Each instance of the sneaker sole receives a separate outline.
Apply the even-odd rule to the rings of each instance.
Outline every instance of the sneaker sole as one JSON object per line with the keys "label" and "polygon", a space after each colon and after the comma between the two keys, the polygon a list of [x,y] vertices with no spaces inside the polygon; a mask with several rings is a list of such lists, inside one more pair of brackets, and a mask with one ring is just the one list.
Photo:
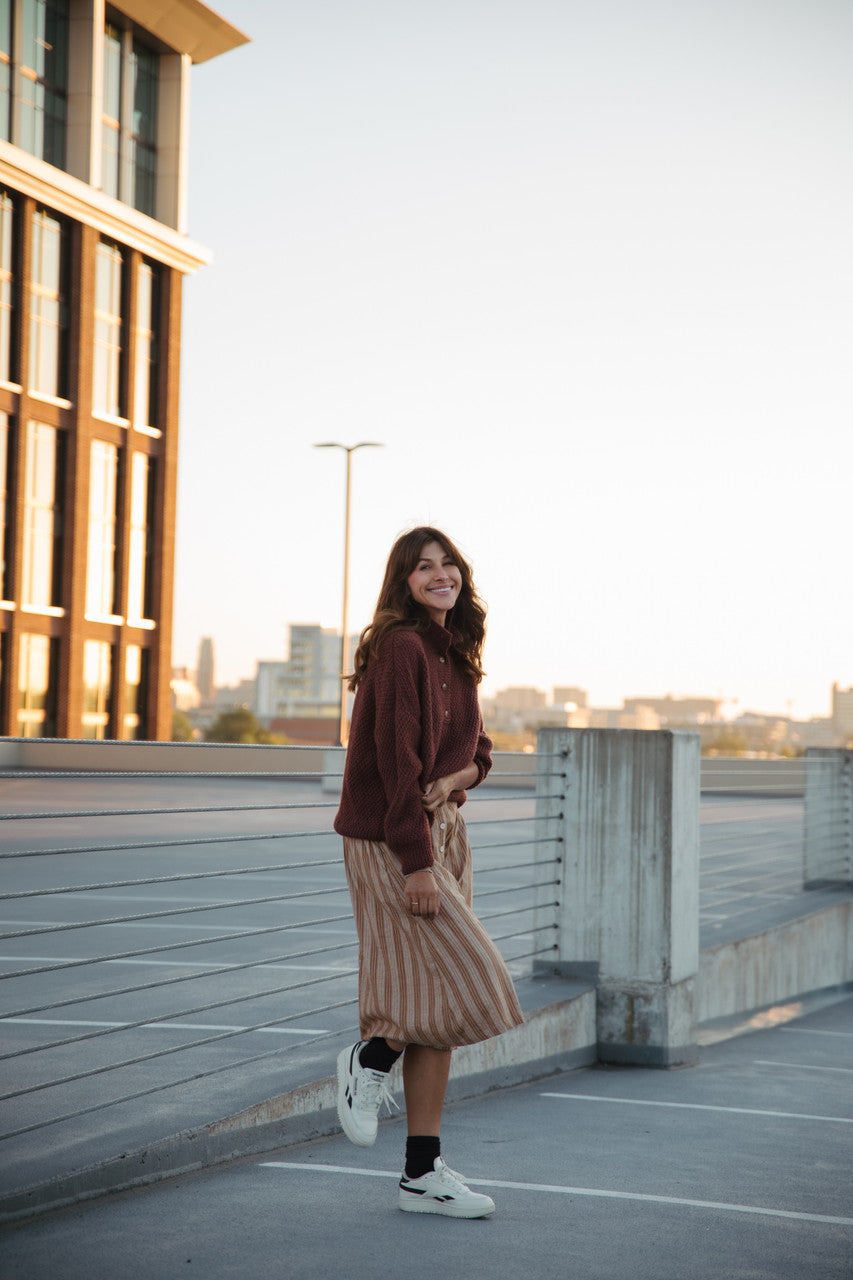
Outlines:
{"label": "sneaker sole", "polygon": [[465,1219],[479,1219],[491,1217],[495,1211],[495,1206],[485,1209],[471,1209],[458,1202],[441,1202],[436,1200],[408,1197],[404,1200],[401,1195],[397,1205],[403,1212],[418,1213],[427,1213]]}
{"label": "sneaker sole", "polygon": [[351,1045],[341,1051],[337,1060],[337,1112],[340,1123],[347,1138],[355,1145],[361,1147],[369,1147],[375,1144],[376,1135],[366,1138],[353,1127],[351,1112],[346,1100],[346,1089],[349,1076],[348,1060],[352,1049]]}

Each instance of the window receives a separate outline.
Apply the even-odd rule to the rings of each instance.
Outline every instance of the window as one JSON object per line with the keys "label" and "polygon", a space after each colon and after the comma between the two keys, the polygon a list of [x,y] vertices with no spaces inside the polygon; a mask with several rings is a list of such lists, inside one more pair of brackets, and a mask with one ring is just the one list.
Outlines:
{"label": "window", "polygon": [[0,381],[10,381],[15,373],[13,358],[14,306],[14,216],[15,212],[13,200],[6,191],[0,191]]}
{"label": "window", "polygon": [[121,95],[122,35],[108,23],[104,31],[103,54],[102,143],[102,188],[108,194],[118,198],[120,191]]}
{"label": "window", "polygon": [[95,413],[119,416],[122,408],[122,288],[123,260],[121,251],[117,245],[101,241],[96,249],[95,280],[95,317],[93,407]]}
{"label": "window", "polygon": [[147,719],[146,710],[147,704],[150,651],[137,645],[128,645],[126,652],[124,734],[124,739],[145,739],[147,735]]}
{"label": "window", "polygon": [[136,362],[133,419],[135,426],[156,427],[158,418],[157,347],[157,338],[159,303],[159,278],[154,268],[144,261],[140,266],[137,284],[137,292],[135,326],[135,346]]}
{"label": "window", "polygon": [[11,509],[12,505],[11,482],[11,462],[14,452],[14,429],[6,413],[0,413],[0,600],[10,600],[12,596],[11,569]]}
{"label": "window", "polygon": [[18,113],[18,145],[32,154],[58,167],[64,167],[67,106],[69,11],[68,0],[20,0],[19,10],[21,29],[21,61],[17,75]]}
{"label": "window", "polygon": [[11,140],[11,69],[12,47],[12,27],[11,0],[0,0],[0,136],[5,140]]}
{"label": "window", "polygon": [[56,733],[56,717],[59,640],[42,635],[24,633],[20,636],[17,729],[20,737],[53,737]]}
{"label": "window", "polygon": [[116,507],[119,454],[118,446],[100,441],[93,441],[91,447],[86,605],[86,616],[97,618],[108,617],[116,613],[115,589],[116,583]]}
{"label": "window", "polygon": [[64,435],[54,427],[31,421],[27,428],[25,486],[22,604],[38,607],[59,607],[62,603],[62,508],[64,484]]}
{"label": "window", "polygon": [[108,736],[111,705],[111,680],[112,658],[111,646],[106,642],[86,640],[83,647],[83,696],[82,737],[88,739],[103,739]]}
{"label": "window", "polygon": [[103,44],[104,79],[101,122],[102,186],[105,191],[151,216],[155,216],[156,202],[157,133],[157,111],[159,87],[159,55],[121,26],[122,18],[117,12],[105,28]]}
{"label": "window", "polygon": [[67,331],[68,321],[65,282],[67,250],[65,229],[62,223],[45,210],[38,209],[33,215],[31,280],[30,353],[29,386],[35,393],[63,398],[67,390],[68,363],[67,358]]}
{"label": "window", "polygon": [[132,459],[130,515],[127,618],[135,622],[151,619],[153,614],[153,563],[156,461],[136,451]]}

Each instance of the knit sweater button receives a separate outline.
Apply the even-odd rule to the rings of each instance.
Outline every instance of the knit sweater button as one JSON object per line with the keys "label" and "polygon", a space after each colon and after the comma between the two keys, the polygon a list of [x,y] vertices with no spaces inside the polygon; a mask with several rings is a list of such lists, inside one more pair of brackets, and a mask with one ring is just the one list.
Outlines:
{"label": "knit sweater button", "polygon": [[441,686],[442,690],[446,690],[447,688],[447,684],[443,682]]}
{"label": "knit sweater button", "polygon": [[449,710],[445,710],[445,716],[447,719],[450,715],[450,711]]}
{"label": "knit sweater button", "polygon": [[445,663],[445,657],[441,656],[439,659],[439,660],[441,663]]}

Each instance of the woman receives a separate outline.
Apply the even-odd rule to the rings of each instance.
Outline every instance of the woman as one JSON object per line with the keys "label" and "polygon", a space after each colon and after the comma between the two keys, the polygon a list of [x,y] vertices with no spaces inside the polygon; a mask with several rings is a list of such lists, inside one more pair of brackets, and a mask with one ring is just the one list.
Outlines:
{"label": "woman", "polygon": [[336,829],[344,838],[344,858],[359,939],[359,1004],[361,1041],[341,1052],[338,1059],[338,1113],[347,1136],[359,1146],[373,1145],[389,1070],[402,1053],[408,1131],[405,1168],[397,1199],[401,1210],[470,1218],[489,1216],[495,1210],[491,1198],[472,1192],[440,1159],[440,1123],[453,1047],[491,1038],[523,1021],[505,963],[472,912],[471,855],[463,819],[459,813],[467,789],[481,782],[491,767],[491,743],[484,733],[477,698],[486,612],[476,593],[469,566],[443,532],[421,526],[399,537],[391,551],[373,620],[361,635],[349,688],[357,690]]}

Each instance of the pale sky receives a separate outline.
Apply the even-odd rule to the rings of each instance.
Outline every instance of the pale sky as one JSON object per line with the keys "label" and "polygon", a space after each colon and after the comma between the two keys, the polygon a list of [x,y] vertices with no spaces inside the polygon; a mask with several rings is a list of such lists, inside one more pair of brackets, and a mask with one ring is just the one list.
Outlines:
{"label": "pale sky", "polygon": [[351,631],[369,622],[389,548],[399,531],[421,522],[443,527],[466,551],[489,609],[485,694],[510,684],[580,684],[595,705],[620,705],[623,696],[677,694],[725,697],[743,709],[826,716],[832,680],[853,686],[853,240],[853,4],[846,0],[220,0],[216,7],[254,42],[193,70],[189,234],[214,252],[214,263],[186,282],[174,661],[193,666],[200,636],[215,637],[218,683],[253,675],[256,660],[285,657],[288,622],[340,625],[345,457],[313,442],[385,442],[353,456]]}

